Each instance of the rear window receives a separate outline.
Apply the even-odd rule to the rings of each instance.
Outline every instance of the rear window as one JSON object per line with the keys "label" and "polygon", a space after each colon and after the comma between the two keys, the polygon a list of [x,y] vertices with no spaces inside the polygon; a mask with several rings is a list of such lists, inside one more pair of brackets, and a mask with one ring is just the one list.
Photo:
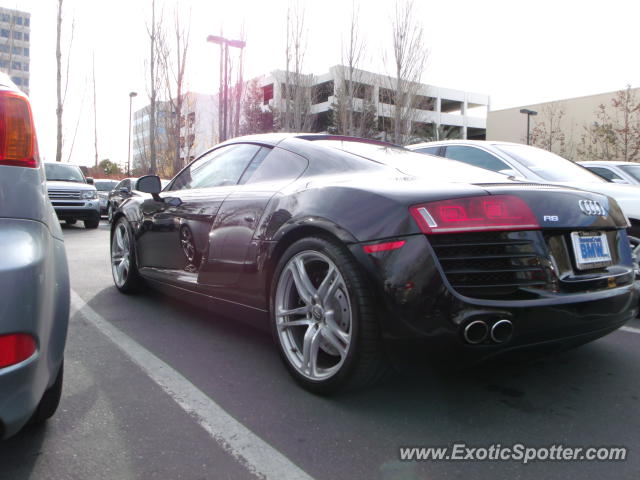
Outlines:
{"label": "rear window", "polygon": [[400,147],[360,142],[332,140],[318,140],[314,142],[345,151],[394,168],[405,174],[424,178],[437,182],[493,183],[501,183],[506,181],[506,176],[472,166],[453,160],[445,159],[441,157],[429,156]]}
{"label": "rear window", "polygon": [[117,183],[117,181],[107,180],[94,180],[94,185],[98,191],[110,191],[114,188]]}

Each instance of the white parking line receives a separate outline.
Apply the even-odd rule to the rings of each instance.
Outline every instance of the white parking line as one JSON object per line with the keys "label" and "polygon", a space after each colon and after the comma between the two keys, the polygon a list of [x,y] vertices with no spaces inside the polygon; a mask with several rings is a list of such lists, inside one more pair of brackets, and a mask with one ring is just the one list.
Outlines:
{"label": "white parking line", "polygon": [[624,326],[619,329],[628,332],[640,334],[640,329],[632,327],[626,326]]}
{"label": "white parking line", "polygon": [[195,419],[223,449],[234,457],[254,475],[268,479],[279,480],[313,480],[310,476],[280,452],[256,435],[230,415],[225,410],[179,373],[94,311],[76,292],[71,290],[71,303],[73,308],[80,313],[119,348],[176,402],[181,408]]}

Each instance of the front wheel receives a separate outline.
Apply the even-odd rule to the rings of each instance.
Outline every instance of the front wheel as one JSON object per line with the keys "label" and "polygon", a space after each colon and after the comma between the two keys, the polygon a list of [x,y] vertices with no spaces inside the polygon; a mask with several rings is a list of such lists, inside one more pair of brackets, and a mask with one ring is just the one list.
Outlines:
{"label": "front wheel", "polygon": [[286,250],[279,262],[272,282],[271,311],[273,335],[284,363],[296,381],[309,391],[321,394],[327,394],[338,390],[368,386],[380,380],[388,369],[382,352],[379,329],[375,313],[374,300],[358,265],[346,249],[336,241],[318,237],[311,237],[297,241]]}
{"label": "front wheel", "polygon": [[118,220],[112,232],[111,245],[111,255],[112,273],[115,285],[123,293],[133,293],[138,291],[142,288],[143,280],[139,274],[137,266],[137,259],[135,253],[133,232],[129,223],[125,217],[118,218]]}
{"label": "front wheel", "polygon": [[107,218],[108,216],[108,222],[111,224],[113,220],[113,208],[111,204],[109,204],[108,209]]}

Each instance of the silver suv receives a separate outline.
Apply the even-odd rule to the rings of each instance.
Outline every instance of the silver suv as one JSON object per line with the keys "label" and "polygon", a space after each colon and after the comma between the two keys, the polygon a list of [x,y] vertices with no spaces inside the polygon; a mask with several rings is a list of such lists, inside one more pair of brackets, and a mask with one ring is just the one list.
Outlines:
{"label": "silver suv", "polygon": [[43,422],[56,411],[62,390],[63,358],[69,315],[69,280],[65,250],[60,224],[47,197],[44,169],[39,159],[34,127],[29,101],[4,74],[0,73],[0,245],[0,290],[2,294],[2,305],[0,309],[0,440],[14,434],[28,422]]}
{"label": "silver suv", "polygon": [[59,219],[70,225],[74,224],[78,220],[83,220],[85,228],[94,229],[98,227],[100,219],[100,202],[97,191],[93,184],[93,178],[85,177],[79,166],[52,162],[44,164],[46,174],[48,195]]}

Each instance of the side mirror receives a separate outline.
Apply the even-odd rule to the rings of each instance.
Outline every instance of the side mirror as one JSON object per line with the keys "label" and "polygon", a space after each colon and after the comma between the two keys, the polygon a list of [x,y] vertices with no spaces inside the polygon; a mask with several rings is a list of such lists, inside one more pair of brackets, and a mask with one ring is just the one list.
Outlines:
{"label": "side mirror", "polygon": [[94,185],[94,179],[91,177],[86,177],[87,184]]}
{"label": "side mirror", "polygon": [[136,186],[136,190],[146,193],[149,193],[155,196],[162,190],[161,182],[159,176],[155,175],[147,175],[140,177],[137,181]]}

